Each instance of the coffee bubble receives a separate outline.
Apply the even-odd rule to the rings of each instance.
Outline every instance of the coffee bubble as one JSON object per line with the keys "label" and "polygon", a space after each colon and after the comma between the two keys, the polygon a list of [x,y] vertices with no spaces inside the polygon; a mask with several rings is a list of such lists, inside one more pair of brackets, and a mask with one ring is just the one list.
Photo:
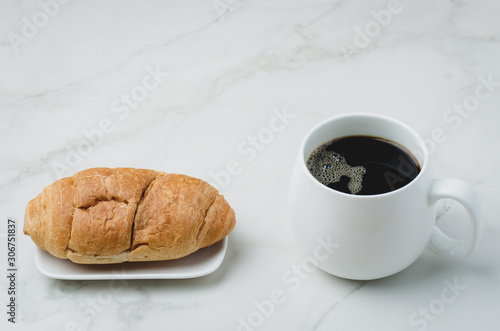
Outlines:
{"label": "coffee bubble", "polygon": [[352,195],[361,192],[363,176],[366,172],[365,168],[361,166],[352,167],[347,162],[339,153],[327,149],[328,144],[323,144],[317,148],[311,153],[306,161],[306,164],[311,174],[321,183],[327,186],[333,183],[339,182],[343,176],[350,178],[347,187]]}

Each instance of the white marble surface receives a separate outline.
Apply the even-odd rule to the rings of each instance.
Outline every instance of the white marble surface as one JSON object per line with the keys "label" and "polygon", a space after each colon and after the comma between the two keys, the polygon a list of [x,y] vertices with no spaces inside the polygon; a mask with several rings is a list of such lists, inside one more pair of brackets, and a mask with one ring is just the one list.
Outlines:
{"label": "white marble surface", "polygon": [[[0,7],[0,172],[1,266],[6,269],[6,221],[8,216],[18,218],[18,312],[16,325],[6,322],[7,278],[0,280],[1,330],[18,330],[213,330],[500,330],[500,221],[498,216],[500,109],[500,2],[493,0],[445,0],[401,1],[398,6],[385,1],[284,1],[228,1],[60,1],[2,1]],[[298,272],[304,259],[291,238],[286,219],[286,199],[291,166],[302,137],[316,123],[332,115],[360,111],[390,115],[411,125],[433,145],[432,161],[438,177],[459,177],[473,184],[483,201],[485,224],[483,240],[477,251],[463,262],[446,261],[427,251],[409,268],[389,278],[367,282],[342,280],[318,270]],[[214,182],[213,175],[229,167],[234,171],[219,187],[237,213],[237,226],[231,235],[227,255],[221,267],[212,275],[190,280],[130,280],[118,285],[109,281],[58,281],[43,276],[34,265],[34,243],[20,232],[26,203],[53,180],[95,166],[132,166],[184,173]],[[451,235],[462,236],[467,225],[461,207],[448,202],[443,208],[439,222]],[[271,136],[269,129],[276,112],[291,114]],[[264,303],[281,294],[272,310]],[[259,304],[269,308],[265,315],[256,308]],[[366,28],[371,36],[360,35]],[[254,139],[260,134],[265,143]],[[379,13],[379,24],[372,13]]]}

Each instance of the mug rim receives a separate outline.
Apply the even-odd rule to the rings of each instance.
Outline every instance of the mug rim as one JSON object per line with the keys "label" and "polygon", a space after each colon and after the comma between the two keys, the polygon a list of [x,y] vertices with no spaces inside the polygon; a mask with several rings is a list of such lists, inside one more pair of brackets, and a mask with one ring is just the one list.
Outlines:
{"label": "mug rim", "polygon": [[[299,156],[301,160],[301,164],[302,170],[306,172],[308,177],[315,182],[315,183],[333,194],[339,194],[342,196],[357,199],[372,199],[401,193],[402,191],[410,189],[421,178],[428,167],[428,150],[422,137],[411,127],[405,123],[392,117],[374,113],[357,112],[355,113],[344,113],[330,117],[318,123],[312,128],[308,132],[302,140],[299,151]],[[304,154],[306,143],[310,140],[312,135],[321,128],[332,122],[348,118],[356,118],[374,118],[392,123],[401,127],[415,138],[420,151],[422,152],[422,164],[419,164],[421,168],[419,174],[410,182],[402,187],[389,192],[367,195],[359,195],[342,192],[328,187],[317,180],[310,172],[307,168]],[[414,152],[407,147],[399,143],[398,143],[408,151],[418,161],[419,161]],[[389,139],[379,134],[379,138]],[[354,132],[352,135],[356,135]]]}

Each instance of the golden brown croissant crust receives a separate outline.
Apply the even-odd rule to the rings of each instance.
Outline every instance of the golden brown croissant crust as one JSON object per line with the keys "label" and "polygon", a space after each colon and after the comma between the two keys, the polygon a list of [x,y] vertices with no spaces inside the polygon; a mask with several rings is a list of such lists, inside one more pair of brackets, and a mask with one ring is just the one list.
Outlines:
{"label": "golden brown croissant crust", "polygon": [[36,245],[57,257],[84,264],[96,264],[119,263],[127,261],[155,261],[181,258],[221,240],[231,232],[235,224],[235,215],[233,210],[216,189],[204,181],[184,175],[167,173],[144,169],[122,168],[94,168],[79,172],[71,177],[63,178],[46,187],[36,198],[30,201],[26,209],[24,225],[24,233],[30,236]]}

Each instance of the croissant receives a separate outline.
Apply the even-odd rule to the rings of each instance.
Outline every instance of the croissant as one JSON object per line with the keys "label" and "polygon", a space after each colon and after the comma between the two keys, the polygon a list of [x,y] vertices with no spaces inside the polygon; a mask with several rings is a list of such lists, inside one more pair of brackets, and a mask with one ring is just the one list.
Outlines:
{"label": "croissant", "polygon": [[106,264],[130,261],[155,261],[181,258],[221,240],[231,232],[235,225],[235,213],[223,197],[215,188],[202,180],[184,175],[166,173],[152,170],[127,168],[94,168],[79,172],[70,177],[60,179],[43,189],[42,193],[28,203],[25,214],[23,232],[28,235],[38,247],[61,259],[68,259],[79,264]]}

